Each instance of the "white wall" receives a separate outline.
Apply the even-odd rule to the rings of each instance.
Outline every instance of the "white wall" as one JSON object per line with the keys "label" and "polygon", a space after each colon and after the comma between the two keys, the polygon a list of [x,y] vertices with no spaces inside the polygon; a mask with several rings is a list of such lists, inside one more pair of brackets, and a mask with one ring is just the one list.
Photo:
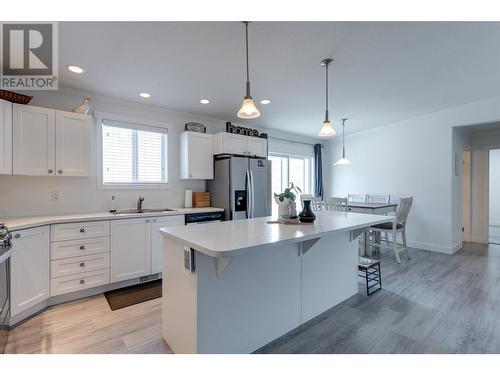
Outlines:
{"label": "white wall", "polygon": [[[195,191],[205,191],[205,182],[201,180],[179,181],[178,137],[186,122],[193,121],[201,122],[207,126],[209,134],[225,130],[225,121],[186,113],[173,111],[158,107],[131,102],[94,94],[89,94],[92,96],[91,109],[97,111],[127,115],[133,117],[163,122],[167,124],[169,129],[170,185],[168,189],[143,190],[102,190],[97,188],[97,182],[95,162],[95,152],[93,152],[93,167],[92,176],[84,178],[19,176],[0,175],[0,217],[85,212],[95,212],[108,210],[109,198],[114,194],[117,198],[119,208],[125,208],[134,207],[138,194],[143,193],[145,197],[145,207],[182,207],[184,200],[184,190],[189,187]],[[30,92],[34,97],[30,104],[45,107],[63,110],[69,110],[82,102],[83,96],[89,93],[66,88],[52,92]],[[59,193],[59,199],[54,201],[51,194],[55,191]]]}
{"label": "white wall", "polygon": [[461,247],[461,179],[454,175],[454,152],[460,152],[465,140],[460,137],[453,139],[452,127],[499,121],[500,117],[500,96],[405,120],[346,137],[346,153],[353,163],[349,166],[331,166],[341,156],[341,139],[337,137],[325,145],[325,190],[328,195],[345,196],[349,193],[391,194],[391,200],[397,202],[399,198],[406,196],[414,196],[414,201],[408,222],[408,239],[410,246],[448,253],[452,253]]}
{"label": "white wall", "polygon": [[496,149],[490,151],[489,168],[489,221],[490,225],[500,226],[500,161],[500,149]]}

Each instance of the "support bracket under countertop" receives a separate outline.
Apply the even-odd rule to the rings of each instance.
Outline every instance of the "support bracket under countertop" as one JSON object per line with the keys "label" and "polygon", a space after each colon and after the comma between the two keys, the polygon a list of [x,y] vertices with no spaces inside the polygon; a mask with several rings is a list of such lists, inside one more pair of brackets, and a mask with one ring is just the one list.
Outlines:
{"label": "support bracket under countertop", "polygon": [[321,238],[314,238],[316,239],[312,239],[299,242],[299,255],[301,256],[311,249],[311,247],[315,245],[320,239]]}
{"label": "support bracket under countertop", "polygon": [[356,229],[350,231],[350,240],[351,242],[355,240],[362,234],[367,230],[368,230],[368,227],[364,228],[360,228]]}
{"label": "support bracket under countertop", "polygon": [[218,279],[222,278],[222,276],[225,271],[232,261],[234,257],[230,257],[227,256],[223,257],[212,258],[213,267],[215,271],[215,277]]}

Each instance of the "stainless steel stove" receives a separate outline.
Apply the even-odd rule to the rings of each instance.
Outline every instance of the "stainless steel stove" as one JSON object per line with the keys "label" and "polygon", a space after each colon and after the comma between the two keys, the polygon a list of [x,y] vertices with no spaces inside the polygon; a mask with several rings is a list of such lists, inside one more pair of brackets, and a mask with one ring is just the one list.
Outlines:
{"label": "stainless steel stove", "polygon": [[0,353],[4,353],[6,342],[7,344],[8,332],[8,321],[10,313],[10,292],[9,288],[10,272],[10,258],[12,250],[12,244],[11,242],[12,236],[4,224],[0,224]]}

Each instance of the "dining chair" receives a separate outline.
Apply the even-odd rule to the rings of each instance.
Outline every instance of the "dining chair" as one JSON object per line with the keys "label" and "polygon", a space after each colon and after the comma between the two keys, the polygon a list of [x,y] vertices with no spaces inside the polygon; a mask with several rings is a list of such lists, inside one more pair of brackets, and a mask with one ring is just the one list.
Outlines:
{"label": "dining chair", "polygon": [[367,195],[365,194],[348,194],[348,202],[362,203],[366,203]]}
{"label": "dining chair", "polygon": [[[378,249],[383,248],[393,249],[398,264],[401,263],[399,254],[401,251],[405,251],[408,259],[409,259],[407,242],[406,237],[406,222],[412,205],[413,197],[409,197],[407,198],[401,198],[396,211],[394,222],[388,222],[369,227],[369,230],[378,233],[385,233],[385,239],[378,239],[370,242],[370,245]],[[398,233],[401,233],[402,243],[398,243],[397,238]],[[390,233],[393,241],[389,241],[389,235]]]}
{"label": "dining chair", "polygon": [[325,210],[328,211],[342,211],[347,212],[348,210],[348,202],[347,198],[330,197],[326,197],[324,201]]}
{"label": "dining chair", "polygon": [[314,197],[310,198],[306,198],[311,200],[311,209],[314,211],[322,211],[323,203],[321,197]]}
{"label": "dining chair", "polygon": [[369,203],[378,203],[382,204],[386,203],[386,204],[390,203],[390,195],[367,195],[366,202]]}

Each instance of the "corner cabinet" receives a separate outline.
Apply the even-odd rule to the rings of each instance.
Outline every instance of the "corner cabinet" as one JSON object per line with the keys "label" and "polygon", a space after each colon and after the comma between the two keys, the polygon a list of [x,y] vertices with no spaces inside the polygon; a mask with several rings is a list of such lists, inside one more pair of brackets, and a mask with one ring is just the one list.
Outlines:
{"label": "corner cabinet", "polygon": [[267,157],[267,139],[263,138],[240,135],[224,132],[222,132],[215,135],[214,150],[214,154],[230,154],[260,157]]}
{"label": "corner cabinet", "polygon": [[32,106],[13,104],[13,174],[19,175],[78,176],[90,176],[91,140],[91,116]]}
{"label": "corner cabinet", "polygon": [[12,174],[12,103],[4,100],[0,100],[0,174]]}
{"label": "corner cabinet", "polygon": [[185,131],[180,136],[180,179],[214,179],[213,164],[213,135],[209,134]]}
{"label": "corner cabinet", "polygon": [[17,231],[13,231],[13,252],[10,260],[11,276],[10,288],[11,290],[11,316],[14,316],[48,299],[50,294],[49,281],[49,226],[41,227]]}

